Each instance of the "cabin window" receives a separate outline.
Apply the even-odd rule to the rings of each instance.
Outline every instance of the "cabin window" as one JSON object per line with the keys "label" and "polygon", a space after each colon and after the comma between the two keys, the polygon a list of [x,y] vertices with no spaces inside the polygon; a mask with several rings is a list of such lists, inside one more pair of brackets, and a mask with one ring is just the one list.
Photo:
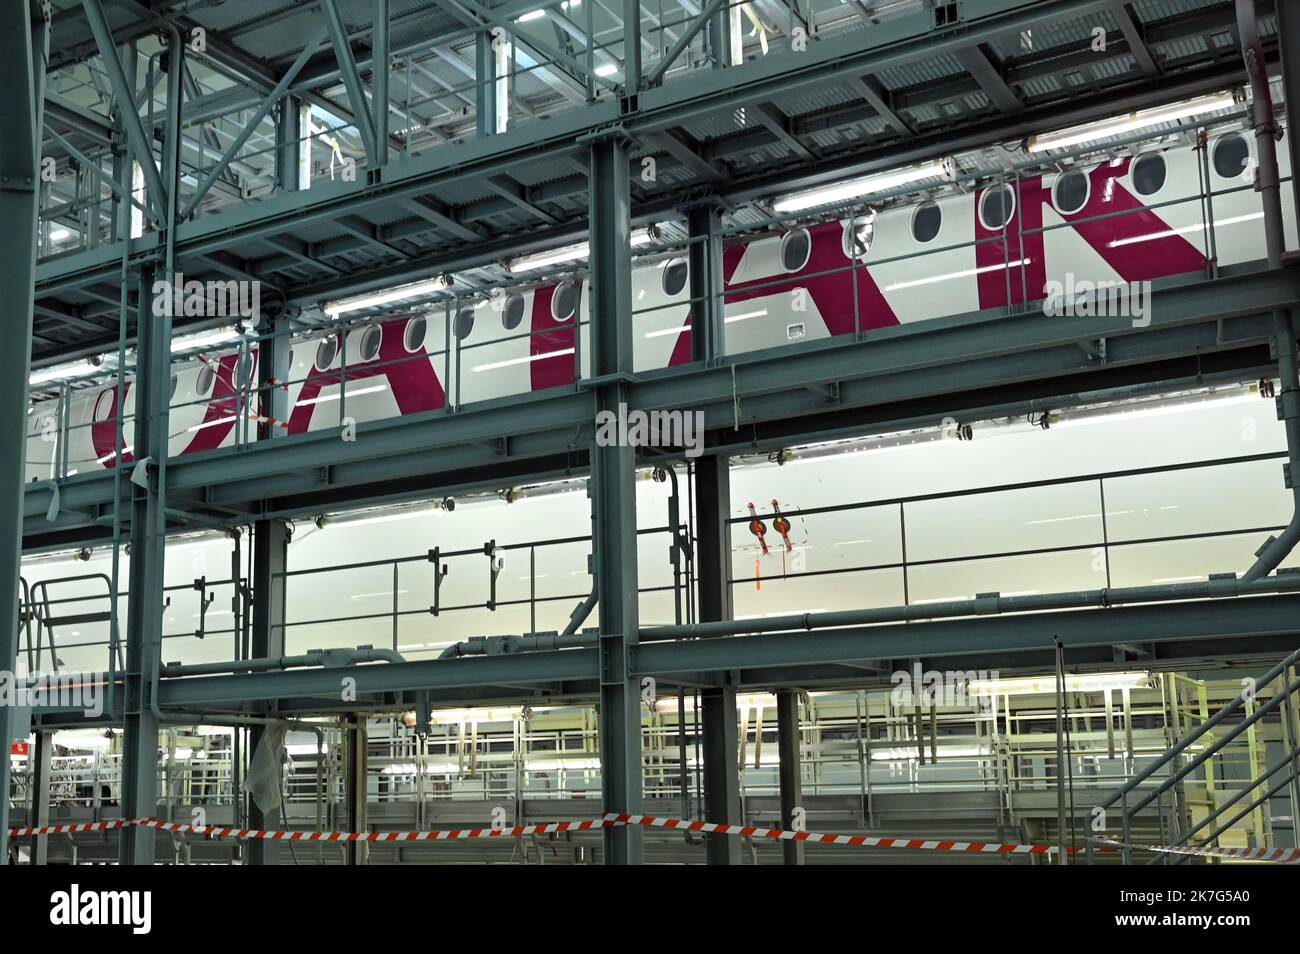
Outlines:
{"label": "cabin window", "polygon": [[416,317],[408,320],[404,332],[403,342],[406,352],[415,352],[422,349],[427,331],[427,320],[423,317]]}
{"label": "cabin window", "polygon": [[985,191],[980,201],[979,218],[984,228],[991,231],[999,231],[1005,228],[1011,220],[1015,211],[1015,194],[1010,186],[1005,184]]}
{"label": "cabin window", "polygon": [[363,332],[360,343],[360,354],[362,361],[373,361],[379,354],[382,342],[382,328],[377,325],[372,325]]}
{"label": "cabin window", "polygon": [[783,268],[789,272],[799,272],[808,262],[811,255],[811,237],[807,229],[797,229],[787,233],[782,237],[780,249],[780,257]]}
{"label": "cabin window", "polygon": [[453,326],[454,336],[460,341],[465,340],[472,332],[475,320],[475,310],[473,305],[465,304],[458,309]]}
{"label": "cabin window", "polygon": [[665,264],[661,274],[661,283],[664,294],[670,297],[678,295],[685,289],[689,275],[688,265],[685,259],[673,259]]}
{"label": "cabin window", "polygon": [[1213,163],[1215,170],[1221,177],[1229,179],[1238,178],[1245,173],[1250,163],[1251,154],[1249,145],[1245,137],[1237,133],[1231,133],[1220,138],[1216,143],[1213,150]]}
{"label": "cabin window", "polygon": [[1164,156],[1159,153],[1148,153],[1138,157],[1132,166],[1131,173],[1135,191],[1142,196],[1150,196],[1156,194],[1164,187],[1167,177],[1167,164]]}
{"label": "cabin window", "polygon": [[1089,176],[1080,170],[1070,170],[1058,177],[1053,188],[1053,199],[1056,210],[1063,215],[1073,215],[1079,213],[1088,203],[1091,185]]}
{"label": "cabin window", "polygon": [[321,339],[318,346],[314,364],[317,371],[326,371],[331,367],[337,355],[338,348],[336,338],[332,335]]}
{"label": "cabin window", "polygon": [[868,253],[872,245],[874,237],[874,213],[849,220],[845,225],[843,240],[843,247],[846,257],[853,258],[862,258]]}
{"label": "cabin window", "polygon": [[942,211],[938,203],[928,202],[919,206],[913,214],[912,227],[912,235],[915,242],[923,244],[932,241],[938,236],[942,226]]}
{"label": "cabin window", "polygon": [[573,282],[563,282],[555,288],[551,303],[552,317],[557,321],[562,322],[570,320],[576,312],[579,294],[579,286]]}
{"label": "cabin window", "polygon": [[200,397],[207,397],[212,393],[215,383],[216,376],[212,369],[208,364],[204,363],[198,375],[196,386],[196,394]]}
{"label": "cabin window", "polygon": [[523,320],[526,309],[526,303],[523,294],[515,292],[509,295],[506,299],[502,312],[502,326],[507,331],[512,331],[519,327]]}

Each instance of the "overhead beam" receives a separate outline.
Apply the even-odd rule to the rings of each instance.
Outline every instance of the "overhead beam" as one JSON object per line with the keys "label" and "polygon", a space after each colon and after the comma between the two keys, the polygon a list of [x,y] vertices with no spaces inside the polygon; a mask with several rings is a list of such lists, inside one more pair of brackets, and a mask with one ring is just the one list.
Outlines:
{"label": "overhead beam", "polygon": [[976,81],[997,109],[1005,113],[1015,113],[1024,109],[1024,105],[1016,95],[992,60],[991,55],[984,46],[962,47],[956,51],[957,59]]}
{"label": "overhead beam", "polygon": [[749,109],[770,132],[801,159],[807,161],[816,160],[816,155],[791,133],[789,119],[771,102],[757,103]]}
{"label": "overhead beam", "polygon": [[1157,77],[1161,70],[1145,40],[1140,23],[1131,3],[1124,3],[1114,9],[1113,14],[1129,46],[1131,54],[1144,74],[1149,77]]}
{"label": "overhead beam", "polygon": [[136,159],[143,171],[147,186],[148,202],[156,214],[161,217],[163,200],[166,193],[154,157],[151,140],[146,134],[135,106],[133,84],[128,83],[100,0],[82,0],[84,10],[99,49],[103,67],[112,87],[119,115]]}
{"label": "overhead beam", "polygon": [[208,191],[219,179],[273,108],[282,100],[290,86],[308,60],[324,39],[324,32],[318,32],[305,45],[294,62],[271,91],[266,96],[224,153],[202,179],[182,211],[181,219],[189,218],[199,206]]}
{"label": "overhead beam", "polygon": [[364,147],[369,165],[373,167],[383,164],[379,154],[380,147],[387,149],[387,143],[378,143],[371,111],[366,99],[356,62],[335,0],[321,0],[321,11],[332,43],[342,79],[352,106],[353,122]]}

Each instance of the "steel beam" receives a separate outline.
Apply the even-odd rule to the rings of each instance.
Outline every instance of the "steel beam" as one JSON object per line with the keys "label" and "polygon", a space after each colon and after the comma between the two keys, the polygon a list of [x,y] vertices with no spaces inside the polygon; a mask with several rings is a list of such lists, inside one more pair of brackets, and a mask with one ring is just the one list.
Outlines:
{"label": "steel beam", "polygon": [[[252,537],[253,577],[251,581],[252,607],[250,657],[255,658],[281,657],[286,654],[285,625],[289,532],[285,522],[277,520],[262,520],[254,523]],[[256,405],[261,417],[279,421],[288,420],[288,394],[279,383],[290,379],[290,322],[265,315],[259,329],[262,336],[259,351]],[[248,843],[248,862],[253,865],[278,863],[275,842],[255,839]],[[249,828],[274,829],[279,827],[280,810],[264,812],[254,799],[249,799]],[[258,440],[276,440],[283,436],[283,429],[265,420],[258,425]],[[266,732],[266,725],[254,724],[249,731],[249,752],[255,752]],[[273,709],[275,702],[269,699],[261,703],[265,712]]]}
{"label": "steel beam", "polygon": [[84,11],[98,46],[104,70],[112,87],[120,118],[134,153],[144,173],[149,201],[156,213],[161,213],[165,190],[155,162],[151,139],[146,134],[135,106],[133,83],[129,83],[124,71],[100,0],[82,0]]}
{"label": "steel beam", "polygon": [[[0,352],[0,441],[6,449],[0,456],[0,492],[9,503],[0,507],[0,659],[0,669],[14,671],[19,639],[19,580],[21,572],[21,498],[26,480],[26,450],[28,427],[28,386],[33,320],[33,289],[39,194],[39,149],[46,60],[48,56],[48,18],[34,25],[27,2],[0,5],[0,74],[6,94],[0,98],[0,220],[5,226],[0,235],[0,298],[10,310],[8,324],[13,337]],[[0,865],[8,858],[10,767],[8,747],[14,709],[0,705]]]}
{"label": "steel beam", "polygon": [[1146,76],[1153,77],[1160,75],[1160,68],[1155,59],[1143,36],[1141,25],[1131,3],[1124,3],[1114,9],[1114,14],[1135,61]]}
{"label": "steel beam", "polygon": [[321,10],[334,50],[343,82],[350,101],[355,125],[366,152],[368,163],[372,168],[382,164],[378,150],[387,148],[387,143],[378,143],[371,111],[366,99],[355,59],[335,0],[321,0]]}
{"label": "steel beam", "polygon": [[[31,754],[31,772],[29,785],[31,794],[32,814],[27,824],[31,827],[47,827],[50,821],[51,781],[51,758],[53,747],[53,732],[38,729],[34,735],[34,750]],[[36,835],[31,838],[29,849],[31,864],[41,866],[47,864],[49,835]]]}
{"label": "steel beam", "polygon": [[[802,772],[801,755],[802,748],[799,720],[799,689],[785,688],[776,692],[778,724],[779,788],[781,812],[781,827],[790,830],[801,830],[799,815],[802,808],[801,776]],[[783,860],[786,865],[802,865],[804,861],[804,846],[802,842],[789,840],[782,842]]]}
{"label": "steel beam", "polygon": [[475,109],[476,131],[479,138],[496,134],[496,60],[492,34],[485,30],[475,35]]}
{"label": "steel beam", "polygon": [[[349,830],[363,832],[367,830],[368,782],[367,724],[364,716],[353,715],[345,718],[344,723],[346,739],[344,778],[345,812]],[[367,865],[369,857],[368,843],[361,841],[347,841],[345,845],[345,864],[350,865]]]}
{"label": "steel beam", "polygon": [[701,10],[700,14],[689,22],[675,42],[658,62],[646,81],[646,85],[652,87],[661,85],[664,76],[673,64],[695,37],[723,7],[727,0],[709,0],[708,4]]}
{"label": "steel beam", "polygon": [[[698,607],[700,621],[727,621],[733,617],[732,589],[730,584],[731,546],[729,463],[725,457],[708,456],[697,459],[694,477],[697,549]],[[738,824],[742,822],[739,780],[736,684],[733,672],[722,672],[713,684],[701,689],[703,745],[703,776],[705,821]],[[735,865],[741,864],[741,842],[728,835],[708,834],[706,852],[708,864]]]}
{"label": "steel beam", "polygon": [[1295,613],[1300,610],[1300,596],[1278,596],[1048,613],[1007,615],[750,636],[663,643],[642,642],[634,653],[633,672],[646,675],[715,671],[728,668],[809,667],[827,664],[908,658],[920,654],[928,657],[989,655],[1034,650],[1052,652],[1055,633],[1070,649],[1130,643],[1138,644],[1204,640],[1207,658],[1222,650],[1210,641],[1245,635],[1295,636],[1298,629]]}
{"label": "steel beam", "polygon": [[[639,612],[637,559],[635,447],[606,445],[593,434],[591,447],[592,557],[600,618],[600,748],[603,808],[607,812],[640,812],[642,794],[641,709],[640,687],[628,668],[629,653],[637,644]],[[606,413],[618,419],[621,406],[627,406],[627,379],[633,370],[629,166],[625,140],[615,135],[593,141],[590,147],[591,370],[595,379],[611,382],[596,389],[594,401],[597,418]],[[623,826],[603,830],[605,864],[639,864],[643,859],[643,838],[639,826]]]}
{"label": "steel beam", "polygon": [[273,90],[267,95],[223,154],[199,183],[181,213],[181,218],[186,219],[195,211],[208,191],[219,179],[264,119],[283,97],[294,79],[324,38],[324,33],[318,33],[306,43],[301,52]]}
{"label": "steel beam", "polygon": [[[389,117],[390,31],[391,25],[390,0],[376,0],[373,27],[372,65],[373,109],[376,144],[386,145],[389,138]],[[387,163],[387,148],[380,149],[380,164]]]}
{"label": "steel beam", "polygon": [[[141,487],[134,478],[129,484],[132,494],[130,539],[132,558],[129,565],[126,669],[124,673],[125,719],[121,806],[124,818],[152,818],[157,809],[159,725],[156,694],[164,608],[165,514],[168,396],[170,392],[170,315],[155,316],[150,308],[154,271],[151,263],[140,267],[137,323],[141,331],[137,378],[134,384],[135,406],[134,471],[145,485]],[[155,830],[132,825],[119,833],[119,860],[120,864],[153,865]]]}
{"label": "steel beam", "polygon": [[691,303],[689,312],[692,332],[692,354],[694,359],[708,365],[718,361],[725,355],[725,324],[723,312],[722,208],[715,200],[704,200],[687,209],[690,244],[688,248],[688,269]]}

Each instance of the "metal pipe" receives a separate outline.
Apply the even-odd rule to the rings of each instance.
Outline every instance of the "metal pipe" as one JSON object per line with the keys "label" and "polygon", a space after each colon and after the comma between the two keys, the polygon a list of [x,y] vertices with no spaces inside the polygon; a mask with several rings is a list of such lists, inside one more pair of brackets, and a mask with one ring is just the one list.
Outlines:
{"label": "metal pipe", "polygon": [[582,603],[578,604],[572,612],[568,623],[561,634],[565,636],[573,635],[589,616],[598,601],[597,590],[593,587],[592,591]]}
{"label": "metal pipe", "polygon": [[570,648],[596,646],[600,640],[597,632],[570,633],[548,633],[483,637],[474,637],[467,641],[458,642],[444,649],[438,659],[451,659],[466,656],[499,655],[521,652],[555,650]]}
{"label": "metal pipe", "polygon": [[167,664],[162,667],[162,676],[171,677],[263,671],[313,666],[335,668],[359,663],[381,661],[395,663],[407,661],[401,654],[389,649],[377,649],[369,646],[352,649],[312,650],[303,655],[246,659],[242,660],[192,664]]}
{"label": "metal pipe", "polygon": [[811,613],[747,620],[730,620],[674,626],[658,626],[641,630],[640,639],[647,642],[827,628],[881,623],[1052,610],[1118,606],[1125,604],[1223,598],[1300,591],[1300,574],[1285,573],[1248,584],[1232,575],[1216,576],[1204,582],[1153,585],[1021,596],[1005,596],[995,593],[979,595],[973,599],[823,613]]}

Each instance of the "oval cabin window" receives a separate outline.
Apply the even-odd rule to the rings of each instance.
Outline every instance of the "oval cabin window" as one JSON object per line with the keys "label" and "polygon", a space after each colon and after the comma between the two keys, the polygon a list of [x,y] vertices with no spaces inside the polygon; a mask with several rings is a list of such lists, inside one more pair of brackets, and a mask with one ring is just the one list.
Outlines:
{"label": "oval cabin window", "polygon": [[670,297],[678,295],[685,289],[689,275],[687,262],[683,259],[675,259],[666,263],[661,273],[661,283],[663,292]]}
{"label": "oval cabin window", "polygon": [[1130,169],[1135,191],[1142,196],[1150,196],[1159,192],[1165,184],[1167,177],[1167,164],[1163,155],[1159,153],[1147,153],[1137,158]]}
{"label": "oval cabin window", "polygon": [[942,226],[942,211],[940,206],[932,201],[918,207],[913,215],[912,226],[912,235],[915,242],[923,244],[934,240],[938,236]]}
{"label": "oval cabin window", "polygon": [[505,331],[513,331],[521,325],[526,311],[526,302],[522,293],[511,293],[506,300],[502,312],[502,325]]}
{"label": "oval cabin window", "polygon": [[1249,167],[1251,155],[1249,145],[1245,137],[1237,133],[1232,133],[1222,137],[1216,142],[1213,152],[1213,163],[1215,170],[1221,177],[1230,179],[1242,176]]}
{"label": "oval cabin window", "polygon": [[317,348],[314,364],[317,371],[326,371],[331,367],[337,355],[337,342],[332,335],[321,340]]}
{"label": "oval cabin window", "polygon": [[811,237],[807,229],[798,229],[785,234],[781,240],[780,255],[782,266],[787,272],[796,272],[802,269],[810,259],[811,251]]}
{"label": "oval cabin window", "polygon": [[579,295],[579,286],[573,282],[564,282],[557,286],[553,294],[551,304],[552,316],[554,320],[561,322],[570,320],[576,312]]}
{"label": "oval cabin window", "polygon": [[1053,200],[1057,211],[1064,215],[1078,214],[1087,204],[1090,196],[1090,177],[1080,170],[1071,170],[1059,176],[1053,188]]}
{"label": "oval cabin window", "polygon": [[980,202],[979,217],[984,228],[991,231],[999,231],[1005,228],[1012,219],[1015,209],[1015,194],[1008,184],[986,190]]}
{"label": "oval cabin window", "polygon": [[405,350],[412,353],[422,349],[427,331],[427,320],[423,317],[416,317],[408,320],[404,332],[403,342]]}

